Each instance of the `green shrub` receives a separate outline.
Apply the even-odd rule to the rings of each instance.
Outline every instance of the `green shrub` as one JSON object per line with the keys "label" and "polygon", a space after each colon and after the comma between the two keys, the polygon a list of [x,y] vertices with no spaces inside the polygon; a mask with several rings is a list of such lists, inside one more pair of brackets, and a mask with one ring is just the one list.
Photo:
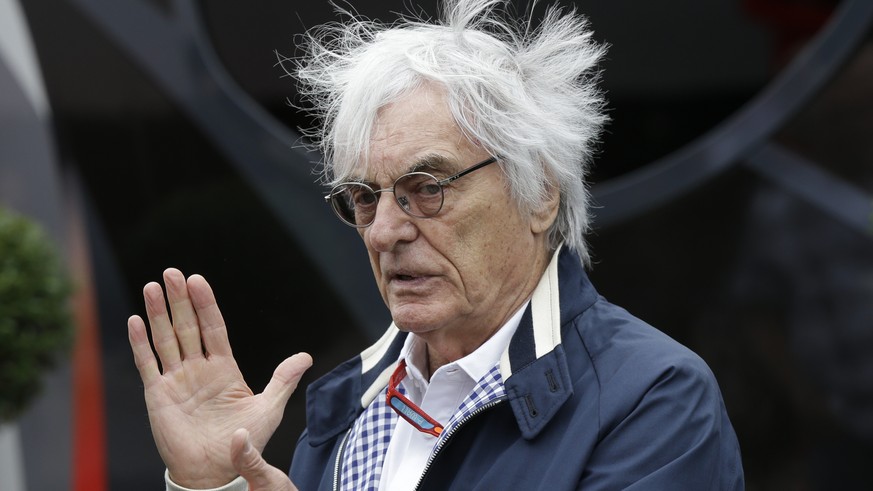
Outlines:
{"label": "green shrub", "polygon": [[72,340],[73,326],[69,303],[71,286],[53,243],[35,223],[0,207],[0,422],[15,419],[39,391],[43,372],[54,364],[57,357],[68,350]]}

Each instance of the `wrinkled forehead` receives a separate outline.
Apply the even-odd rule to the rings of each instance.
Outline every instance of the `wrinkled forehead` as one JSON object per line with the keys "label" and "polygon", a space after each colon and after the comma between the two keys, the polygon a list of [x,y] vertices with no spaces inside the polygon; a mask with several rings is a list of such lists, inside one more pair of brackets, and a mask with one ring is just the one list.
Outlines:
{"label": "wrinkled forehead", "polygon": [[367,122],[367,131],[360,140],[366,142],[358,152],[349,152],[350,159],[336,163],[335,176],[342,180],[392,180],[405,173],[419,171],[442,173],[452,170],[456,165],[456,161],[464,159],[474,145],[457,124],[448,105],[444,89],[434,83],[425,83],[380,107]]}

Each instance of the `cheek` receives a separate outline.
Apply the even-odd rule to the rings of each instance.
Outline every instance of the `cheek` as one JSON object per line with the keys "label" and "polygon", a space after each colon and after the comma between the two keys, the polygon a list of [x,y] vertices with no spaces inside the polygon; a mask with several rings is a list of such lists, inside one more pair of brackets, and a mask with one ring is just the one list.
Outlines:
{"label": "cheek", "polygon": [[[512,256],[506,254],[515,240],[522,240],[513,224],[499,219],[494,219],[495,215],[489,208],[486,214],[478,214],[476,219],[465,220],[455,224],[452,244],[454,261],[469,296],[479,296],[482,289],[491,290],[483,287],[504,276],[506,271],[515,266],[505,259]],[[481,217],[492,217],[485,220]]]}
{"label": "cheek", "polygon": [[367,250],[367,252],[372,271],[380,291],[382,287],[381,282],[382,274],[380,266],[380,262],[378,253],[374,251],[371,247],[369,247],[364,237],[363,233],[361,233],[362,242]]}
{"label": "cheek", "polygon": [[484,254],[492,255],[498,254],[506,249],[507,243],[524,239],[523,235],[526,228],[520,216],[513,205],[507,202],[501,197],[494,197],[497,199],[481,202],[474,213],[469,214],[469,218],[458,222],[455,227],[457,242],[464,245],[471,251],[480,251]]}

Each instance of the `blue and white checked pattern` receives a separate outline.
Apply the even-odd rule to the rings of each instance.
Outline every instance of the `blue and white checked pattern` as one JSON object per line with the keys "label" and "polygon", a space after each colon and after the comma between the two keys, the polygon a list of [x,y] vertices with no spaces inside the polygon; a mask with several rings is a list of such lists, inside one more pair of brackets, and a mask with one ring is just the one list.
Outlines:
{"label": "blue and white checked pattern", "polygon": [[478,381],[476,386],[460,405],[458,409],[453,415],[440,436],[440,440],[448,437],[453,431],[455,426],[473,413],[477,409],[505,395],[505,391],[498,365],[496,365]]}
{"label": "blue and white checked pattern", "polygon": [[[356,420],[349,434],[346,452],[341,473],[340,490],[369,491],[378,491],[380,477],[390,438],[394,427],[399,417],[386,403],[386,393],[384,389]],[[401,385],[397,390],[406,395]]]}
{"label": "blue and white checked pattern", "polygon": [[[339,489],[346,491],[378,491],[382,468],[393,429],[399,418],[395,412],[386,404],[384,389],[358,418],[350,431],[346,452],[341,472]],[[464,400],[450,420],[440,438],[444,438],[451,434],[455,426],[479,408],[505,395],[505,391],[498,366],[496,365],[478,381],[476,386]],[[405,395],[402,385],[397,389]]]}

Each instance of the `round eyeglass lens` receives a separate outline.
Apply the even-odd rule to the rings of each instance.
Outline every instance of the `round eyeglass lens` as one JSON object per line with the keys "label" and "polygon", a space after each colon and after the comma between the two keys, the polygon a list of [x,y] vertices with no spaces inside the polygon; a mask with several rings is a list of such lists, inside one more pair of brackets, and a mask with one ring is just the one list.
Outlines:
{"label": "round eyeglass lens", "polygon": [[393,192],[395,200],[404,212],[411,216],[422,218],[435,216],[440,210],[444,201],[443,189],[438,180],[430,174],[419,172],[414,172],[402,176],[396,180],[393,188],[375,191],[366,184],[351,182],[338,185],[332,191],[330,195],[330,202],[335,213],[344,222],[355,227],[365,227],[370,225],[375,218],[378,201],[377,193],[386,192]]}
{"label": "round eyeglass lens", "polygon": [[339,218],[348,224],[357,227],[367,226],[372,222],[375,215],[378,200],[374,191],[367,185],[360,183],[347,183],[336,186],[331,194],[330,201],[335,212]]}
{"label": "round eyeglass lens", "polygon": [[395,182],[394,191],[396,201],[409,215],[422,218],[435,216],[440,210],[443,204],[444,198],[442,187],[434,176],[426,173],[414,172],[402,176]]}

